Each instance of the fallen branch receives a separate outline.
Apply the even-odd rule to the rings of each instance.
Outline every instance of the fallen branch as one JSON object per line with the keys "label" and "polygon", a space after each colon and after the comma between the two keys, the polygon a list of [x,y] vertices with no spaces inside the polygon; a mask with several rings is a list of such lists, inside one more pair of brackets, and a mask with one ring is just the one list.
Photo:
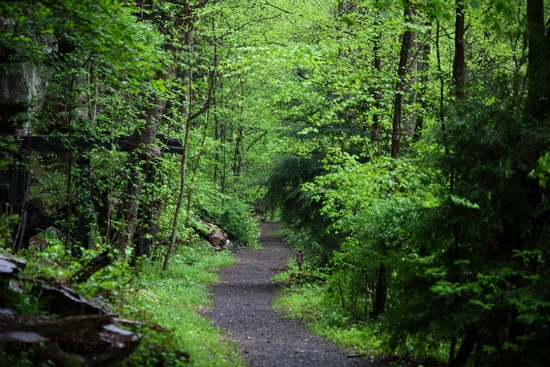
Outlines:
{"label": "fallen branch", "polygon": [[78,284],[86,282],[94,273],[111,264],[112,260],[109,256],[109,251],[105,250],[100,254],[96,256],[86,263],[83,267],[70,277],[69,283],[73,283]]}

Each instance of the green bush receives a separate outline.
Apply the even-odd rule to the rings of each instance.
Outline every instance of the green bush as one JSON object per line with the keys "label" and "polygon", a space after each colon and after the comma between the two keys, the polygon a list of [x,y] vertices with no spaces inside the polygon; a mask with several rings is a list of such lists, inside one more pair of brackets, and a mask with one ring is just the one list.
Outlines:
{"label": "green bush", "polygon": [[229,236],[230,240],[242,245],[254,245],[257,243],[260,232],[257,220],[253,218],[252,212],[252,208],[248,205],[238,200],[234,199],[227,204],[227,208],[221,216],[220,225]]}

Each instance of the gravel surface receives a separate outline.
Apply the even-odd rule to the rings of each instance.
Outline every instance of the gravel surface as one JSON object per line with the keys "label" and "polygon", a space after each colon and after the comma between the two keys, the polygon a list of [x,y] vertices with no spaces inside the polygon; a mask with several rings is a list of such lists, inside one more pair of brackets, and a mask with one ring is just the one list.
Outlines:
{"label": "gravel surface", "polygon": [[384,364],[367,361],[367,359],[355,357],[353,353],[342,349],[308,332],[300,321],[281,318],[271,308],[278,285],[270,280],[283,268],[285,262],[295,254],[281,239],[272,235],[278,228],[278,224],[266,222],[262,224],[262,235],[260,239],[263,249],[238,248],[233,250],[238,258],[237,265],[221,270],[221,281],[211,287],[213,306],[206,315],[224,330],[228,338],[238,345],[248,366],[259,367],[283,367],[306,366],[326,367],[337,366],[380,366]]}

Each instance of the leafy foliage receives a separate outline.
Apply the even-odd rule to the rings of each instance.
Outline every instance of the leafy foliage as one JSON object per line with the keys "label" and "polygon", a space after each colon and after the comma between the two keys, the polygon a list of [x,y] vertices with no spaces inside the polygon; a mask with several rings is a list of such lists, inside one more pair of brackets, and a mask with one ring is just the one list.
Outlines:
{"label": "leafy foliage", "polygon": [[222,335],[209,321],[199,314],[201,308],[209,305],[207,286],[218,279],[213,272],[220,267],[231,265],[235,260],[226,252],[214,253],[212,249],[204,246],[183,247],[173,258],[168,272],[161,272],[150,264],[144,263],[142,276],[133,280],[126,289],[124,308],[124,314],[142,322],[138,330],[144,333],[144,339],[136,352],[121,365],[126,366],[152,366],[156,365],[193,366],[213,365],[212,366],[242,365],[243,363],[233,346],[222,340]]}
{"label": "leafy foliage", "polygon": [[[61,136],[65,151],[31,154],[15,165],[19,143],[14,138],[3,138],[0,168],[28,168],[33,172],[33,185],[25,202],[42,208],[48,223],[41,228],[46,248],[26,250],[48,265],[32,276],[63,277],[79,263],[71,257],[80,251],[84,259],[98,249],[111,246],[117,264],[91,279],[83,291],[92,295],[95,289],[112,289],[103,295],[115,301],[125,292],[111,275],[137,281],[126,260],[144,261],[140,270],[154,278],[155,294],[175,289],[175,274],[191,278],[186,265],[202,255],[200,246],[194,243],[196,223],[206,219],[220,225],[238,244],[254,244],[259,232],[250,207],[257,205],[279,206],[282,219],[291,227],[290,242],[308,251],[308,269],[294,273],[320,310],[314,319],[327,321],[331,331],[350,324],[377,330],[389,350],[418,353],[448,351],[450,365],[548,365],[536,346],[548,344],[548,196],[549,154],[547,52],[544,20],[545,2],[518,3],[500,0],[447,2],[437,1],[334,1],[194,2],[187,8],[176,2],[147,1],[139,7],[125,2],[56,0],[0,3],[2,66],[32,77],[41,88],[30,91],[26,106],[6,120],[9,133],[21,129],[38,134]],[[173,232],[182,251],[164,277],[150,275],[155,262],[137,257],[143,246],[151,246],[153,257],[167,256],[165,248]],[[0,216],[0,247],[13,251],[23,213],[6,212]],[[88,226],[91,249],[75,251],[75,227]],[[182,159],[163,153],[166,137],[182,141]],[[465,16],[465,38],[453,40],[459,13]],[[414,41],[407,55],[401,55],[401,34],[410,33]],[[464,96],[456,95],[456,75],[464,70]],[[181,346],[165,352],[182,363],[185,359]],[[464,69],[459,71],[461,45],[464,49]],[[150,341],[159,347],[165,340],[155,335]],[[392,107],[402,99],[402,113]],[[390,152],[399,143],[399,158]],[[89,143],[84,154],[78,141]],[[406,59],[404,75],[398,60]],[[165,357],[149,355],[158,363]],[[408,7],[411,16],[401,16]]]}

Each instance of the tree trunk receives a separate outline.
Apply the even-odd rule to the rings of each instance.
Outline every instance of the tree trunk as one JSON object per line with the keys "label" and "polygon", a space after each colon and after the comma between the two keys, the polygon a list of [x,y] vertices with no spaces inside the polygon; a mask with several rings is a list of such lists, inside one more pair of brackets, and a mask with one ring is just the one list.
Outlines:
{"label": "tree trunk", "polygon": [[[465,100],[466,96],[465,85],[465,67],[464,44],[465,26],[464,28],[465,17],[463,0],[456,0],[455,29],[453,71],[453,75],[452,79],[455,96],[458,102]],[[474,347],[475,341],[471,342],[471,331],[466,337],[456,356],[455,353],[457,338],[453,337],[451,341],[451,346],[449,354],[449,366],[462,365],[466,362]],[[453,282],[458,283],[460,280],[460,271],[456,264],[460,259],[460,231],[457,223],[453,223],[452,227],[453,231],[453,246],[452,255],[454,260],[452,267],[452,276]],[[450,168],[449,187],[449,192],[453,194],[455,186],[455,168],[452,164]],[[455,212],[455,205],[451,203],[451,212]],[[451,153],[446,149],[446,155]]]}
{"label": "tree trunk", "polygon": [[180,28],[182,32],[182,37],[181,42],[184,46],[188,58],[186,74],[185,76],[187,85],[186,100],[186,105],[182,104],[180,111],[185,118],[185,132],[183,144],[182,155],[180,163],[180,184],[177,201],[172,224],[172,228],[169,245],[163,265],[162,269],[167,270],[177,237],[180,214],[183,206],[186,180],[186,175],[191,125],[193,120],[207,111],[211,103],[215,78],[215,71],[209,75],[209,88],[207,96],[200,107],[193,113],[193,104],[195,97],[193,93],[194,67],[194,37],[195,23],[197,19],[196,11],[207,4],[207,0],[203,0],[196,5],[185,4],[181,12],[175,20],[176,27]]}
{"label": "tree trunk", "polygon": [[[430,52],[430,47],[428,43],[425,43],[419,46],[417,67],[419,72],[421,72],[428,69],[428,63]],[[423,125],[424,119],[423,114],[419,114],[416,118],[414,127],[413,140],[415,142],[419,141],[422,135]],[[422,86],[422,90],[427,90],[428,79],[429,78],[422,74],[420,78],[420,82]],[[420,103],[423,109],[425,110],[429,108],[427,98],[421,98]]]}
{"label": "tree trunk", "polygon": [[394,112],[392,126],[392,137],[391,156],[394,158],[398,158],[400,154],[400,145],[401,135],[402,115],[403,97],[405,82],[405,78],[409,56],[409,50],[412,45],[412,33],[407,24],[411,22],[414,10],[409,0],[405,1],[406,9],[405,7],[404,17],[407,29],[403,32],[398,71],[398,80],[395,89]]}
{"label": "tree trunk", "polygon": [[170,258],[174,248],[177,236],[179,219],[180,214],[183,203],[184,193],[186,178],[187,155],[189,142],[189,133],[191,126],[191,119],[188,117],[186,120],[185,130],[185,134],[183,146],[182,156],[180,162],[180,184],[177,201],[172,224],[172,229],[169,246],[162,269],[163,271],[167,270],[169,264]]}
{"label": "tree trunk", "polygon": [[455,43],[453,67],[453,83],[457,99],[461,100],[465,98],[465,53],[464,42],[465,26],[464,7],[463,0],[456,0],[455,34],[454,45]]}
{"label": "tree trunk", "polygon": [[385,265],[381,263],[378,270],[378,280],[376,285],[375,296],[375,301],[373,307],[373,317],[377,317],[384,312],[387,298],[387,275]]}
{"label": "tree trunk", "polygon": [[[418,37],[417,32],[411,32],[411,44],[408,52],[407,61],[409,73],[407,82],[403,92],[404,98],[406,97],[405,104],[410,106],[414,105],[416,97],[416,91],[410,87],[418,82],[418,76],[421,64],[419,61],[419,57],[422,46],[423,45],[417,41]],[[416,114],[412,111],[403,117],[402,118],[402,126],[408,137],[413,137],[416,129]]]}
{"label": "tree trunk", "polygon": [[[405,81],[404,81],[407,69],[407,63],[409,59],[409,51],[412,45],[412,33],[408,28],[408,23],[412,22],[412,17],[414,10],[409,0],[406,0],[406,6],[404,14],[404,18],[407,29],[403,32],[398,71],[398,79],[395,90],[394,110],[392,128],[392,134],[391,157],[395,159],[399,158],[400,152],[401,129],[402,121],[402,110]],[[384,312],[386,303],[387,293],[387,272],[384,264],[380,262],[378,273],[378,278],[375,295],[375,301],[373,307],[373,316],[377,316]]]}
{"label": "tree trunk", "polygon": [[475,330],[470,330],[466,335],[456,356],[456,357],[452,358],[452,363],[449,364],[449,367],[464,367],[466,364],[471,354],[474,349],[477,342],[477,336]]}
{"label": "tree trunk", "polygon": [[[166,100],[160,100],[152,98],[143,114],[143,118],[145,122],[144,126],[140,129],[135,131],[132,138],[132,144],[133,150],[129,152],[130,157],[129,162],[129,167],[132,179],[128,184],[124,199],[124,217],[126,224],[126,228],[124,232],[118,234],[117,242],[117,246],[123,254],[126,246],[134,243],[134,237],[140,225],[140,214],[146,211],[140,210],[141,200],[144,183],[142,179],[144,171],[155,171],[151,166],[153,158],[161,156],[160,150],[157,145],[156,138],[160,121],[166,106]],[[141,13],[141,19],[153,21],[152,12],[154,3],[150,0],[146,0],[142,2],[141,6],[149,10]],[[156,78],[165,77],[162,73],[157,73]],[[151,203],[146,202],[145,205],[149,206]]]}
{"label": "tree trunk", "polygon": [[[382,98],[380,90],[377,88],[374,92],[374,106],[376,111],[373,116],[373,121],[371,133],[371,141],[374,146],[380,141],[380,132],[381,128],[379,111],[381,111],[382,107]],[[379,75],[383,75],[381,73],[382,71],[380,54],[380,46],[381,36],[379,33],[374,40],[373,54],[374,52],[374,67]],[[377,20],[374,26],[378,25]]]}
{"label": "tree trunk", "polygon": [[238,124],[235,145],[234,163],[233,172],[236,177],[240,176],[242,171],[243,157],[242,158],[243,152],[242,146],[243,142],[243,130],[242,125]]}
{"label": "tree trunk", "polygon": [[188,192],[187,197],[187,202],[185,222],[185,228],[189,227],[191,207],[192,197],[195,182],[196,182],[198,168],[199,166],[200,160],[202,156],[205,143],[208,132],[209,113],[207,113],[206,121],[204,127],[204,131],[201,142],[200,146],[199,151],[193,164],[193,168],[191,173],[192,179]]}
{"label": "tree trunk", "polygon": [[534,117],[539,121],[543,120],[549,115],[550,107],[550,88],[547,86],[550,81],[550,32],[547,36],[544,19],[544,0],[528,0],[527,5],[528,52],[528,61],[527,74],[529,91],[526,106],[527,114]]}
{"label": "tree trunk", "polygon": [[149,108],[145,117],[146,123],[140,130],[135,132],[133,138],[132,146],[135,147],[131,154],[129,166],[132,171],[132,181],[128,183],[128,188],[125,196],[124,213],[124,217],[126,224],[126,230],[118,235],[117,246],[123,254],[126,246],[132,244],[139,224],[139,217],[142,191],[144,183],[142,179],[142,171],[145,166],[152,164],[152,159],[160,156],[160,150],[156,143],[156,136],[158,131],[159,121],[167,101],[151,101],[153,107]]}
{"label": "tree trunk", "polygon": [[183,143],[182,156],[180,162],[180,182],[178,196],[173,220],[169,246],[162,269],[163,271],[167,270],[172,252],[173,252],[177,236],[179,217],[183,203],[186,179],[186,171],[190,132],[192,119],[191,114],[193,94],[192,91],[193,73],[192,69],[193,65],[192,61],[194,48],[193,47],[193,36],[192,29],[189,29],[186,33],[185,39],[187,48],[187,52],[189,59],[187,65],[187,97],[187,111],[182,111],[186,117],[185,122],[185,133]]}

